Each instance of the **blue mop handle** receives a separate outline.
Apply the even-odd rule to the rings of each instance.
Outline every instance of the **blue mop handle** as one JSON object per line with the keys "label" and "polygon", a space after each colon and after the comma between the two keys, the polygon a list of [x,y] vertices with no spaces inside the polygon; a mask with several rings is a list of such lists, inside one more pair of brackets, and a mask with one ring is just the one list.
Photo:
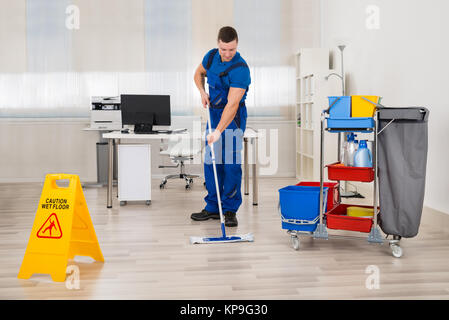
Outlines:
{"label": "blue mop handle", "polygon": [[[212,159],[214,175],[216,190],[220,216],[221,226],[223,237],[224,238],[226,238],[226,234],[225,230],[223,214],[222,209],[220,193],[219,189],[217,173],[216,168],[215,156],[213,143],[211,143],[210,146],[212,155]],[[209,105],[207,105],[208,123],[209,129],[209,133],[212,133],[211,121]]]}

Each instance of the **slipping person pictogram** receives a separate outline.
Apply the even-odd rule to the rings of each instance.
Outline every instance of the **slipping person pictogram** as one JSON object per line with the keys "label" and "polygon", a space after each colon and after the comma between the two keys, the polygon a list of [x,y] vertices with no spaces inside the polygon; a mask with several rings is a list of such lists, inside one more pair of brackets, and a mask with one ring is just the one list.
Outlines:
{"label": "slipping person pictogram", "polygon": [[62,231],[57,215],[54,213],[52,213],[41,227],[37,233],[37,237],[39,238],[58,239],[62,238]]}
{"label": "slipping person pictogram", "polygon": [[45,229],[44,229],[42,233],[46,233],[47,230],[49,230],[50,236],[51,238],[52,234],[52,229],[55,228],[56,230],[55,222],[51,220],[50,221],[50,225]]}

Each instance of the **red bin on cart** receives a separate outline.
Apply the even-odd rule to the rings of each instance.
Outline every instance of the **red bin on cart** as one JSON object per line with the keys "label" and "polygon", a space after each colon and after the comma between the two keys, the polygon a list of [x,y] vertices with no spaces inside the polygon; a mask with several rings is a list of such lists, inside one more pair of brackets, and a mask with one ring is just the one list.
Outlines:
{"label": "red bin on cart", "polygon": [[[369,233],[371,231],[373,223],[373,219],[365,217],[357,217],[347,216],[347,208],[354,205],[348,204],[340,204],[332,210],[326,212],[327,228],[331,229],[340,230],[358,231],[359,232]],[[374,208],[371,206],[357,205],[357,207],[368,208]]]}
{"label": "red bin on cart", "polygon": [[328,176],[329,180],[348,181],[373,182],[374,178],[374,168],[370,167],[361,167],[345,166],[339,162],[335,162],[337,163],[330,164],[326,166],[328,169]]}

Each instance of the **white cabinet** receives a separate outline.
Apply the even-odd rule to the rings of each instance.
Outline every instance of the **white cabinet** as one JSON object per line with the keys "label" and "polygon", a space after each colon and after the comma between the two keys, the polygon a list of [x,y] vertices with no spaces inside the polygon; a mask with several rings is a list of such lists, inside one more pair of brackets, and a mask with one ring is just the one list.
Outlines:
{"label": "white cabinet", "polygon": [[[329,68],[329,49],[315,48],[302,49],[295,55],[296,69],[296,98],[295,113],[297,121],[296,132],[296,177],[300,180],[319,181],[320,149],[320,120],[321,112],[328,107],[328,96],[333,95],[339,95],[338,90],[341,86],[336,78],[331,78],[326,81],[326,77],[331,71]],[[337,147],[337,140],[333,137],[327,135],[325,142],[326,150],[325,159],[336,159]]]}
{"label": "white cabinet", "polygon": [[151,145],[147,144],[118,144],[118,198],[121,205],[129,201],[146,201],[149,205],[151,201]]}

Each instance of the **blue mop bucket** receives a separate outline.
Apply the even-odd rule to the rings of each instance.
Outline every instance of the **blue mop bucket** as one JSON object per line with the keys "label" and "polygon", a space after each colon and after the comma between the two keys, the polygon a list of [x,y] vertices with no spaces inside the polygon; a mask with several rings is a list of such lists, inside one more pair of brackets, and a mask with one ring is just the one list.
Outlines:
{"label": "blue mop bucket", "polygon": [[330,96],[328,97],[329,103],[329,114],[330,118],[350,118],[351,116],[351,96]]}
{"label": "blue mop bucket", "polygon": [[327,118],[327,127],[330,129],[358,129],[357,132],[370,132],[366,130],[359,130],[366,128],[374,128],[374,119],[371,117],[351,117],[352,111],[352,96],[329,96],[329,107],[328,111],[329,115],[329,118]]}
{"label": "blue mop bucket", "polygon": [[[297,186],[293,185],[279,189],[279,206],[282,222],[282,229],[313,232],[316,228],[319,221],[319,211],[320,207],[319,203],[320,197],[320,187],[304,186]],[[328,187],[323,187],[323,202],[324,210],[326,213]]]}

